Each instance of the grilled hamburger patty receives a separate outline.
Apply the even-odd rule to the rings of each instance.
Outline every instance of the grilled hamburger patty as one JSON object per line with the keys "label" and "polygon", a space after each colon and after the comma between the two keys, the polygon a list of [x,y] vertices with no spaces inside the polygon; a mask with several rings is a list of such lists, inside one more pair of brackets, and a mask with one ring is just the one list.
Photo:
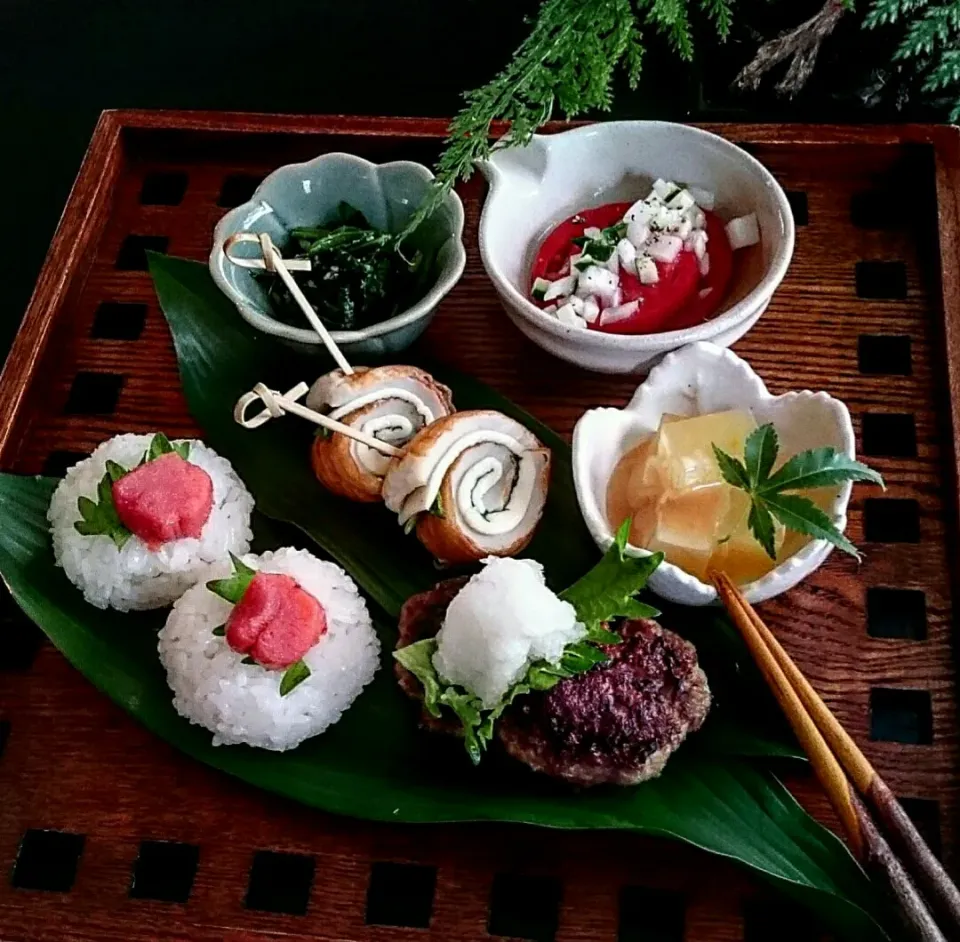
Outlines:
{"label": "grilled hamburger patty", "polygon": [[[468,581],[468,577],[459,577],[439,582],[433,589],[411,596],[402,606],[398,626],[397,650],[419,641],[436,636],[443,624],[447,609],[453,599]],[[418,702],[423,701],[423,689],[418,679],[398,662],[394,660],[394,671],[399,685],[407,696]],[[438,719],[422,709],[421,720],[424,725],[436,731],[457,734],[462,733],[459,721],[449,713]]]}
{"label": "grilled hamburger patty", "polygon": [[498,732],[507,752],[535,770],[583,786],[605,783],[632,785],[659,775],[673,751],[682,743],[688,733],[701,727],[710,707],[710,694],[706,678],[698,663],[694,646],[649,619],[626,622],[621,629],[622,643],[605,647],[610,661],[578,676],[563,680],[547,692],[522,697],[503,715]]}

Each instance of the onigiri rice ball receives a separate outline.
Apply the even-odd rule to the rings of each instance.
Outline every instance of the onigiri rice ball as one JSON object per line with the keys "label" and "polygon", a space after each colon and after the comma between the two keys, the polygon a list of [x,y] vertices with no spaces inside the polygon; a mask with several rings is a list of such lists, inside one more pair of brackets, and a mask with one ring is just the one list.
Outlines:
{"label": "onigiri rice ball", "polygon": [[[280,691],[284,669],[268,669],[231,645],[230,619],[235,607],[201,583],[188,590],[174,606],[159,636],[159,654],[174,696],[173,704],[180,715],[213,733],[213,745],[244,744],[277,751],[291,749],[337,722],[373,677],[379,665],[380,644],[365,602],[351,578],[335,564],[320,560],[305,551],[288,548],[245,557],[242,563],[262,573],[279,573],[290,577],[322,606],[325,632],[299,659],[310,673],[285,694]],[[273,629],[269,616],[272,609],[267,605],[264,619],[255,626],[261,636]],[[217,577],[231,576],[231,565],[222,566]]]}
{"label": "onigiri rice ball", "polygon": [[99,445],[90,457],[70,468],[54,493],[48,513],[56,561],[90,604],[102,609],[112,607],[121,611],[151,609],[169,605],[196,583],[210,578],[210,569],[232,554],[241,555],[249,550],[252,533],[249,522],[255,502],[229,462],[200,441],[190,440],[187,461],[206,472],[212,484],[212,505],[198,538],[174,539],[153,549],[134,534],[120,548],[108,534],[84,535],[75,528],[83,520],[78,501],[82,497],[98,501],[98,486],[106,473],[108,460],[130,470],[137,466],[151,445],[154,435],[122,434]]}

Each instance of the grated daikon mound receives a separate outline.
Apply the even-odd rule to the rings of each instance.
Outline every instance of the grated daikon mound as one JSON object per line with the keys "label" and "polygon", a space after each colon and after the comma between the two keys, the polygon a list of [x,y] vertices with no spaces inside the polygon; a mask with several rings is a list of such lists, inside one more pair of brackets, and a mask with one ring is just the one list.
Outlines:
{"label": "grated daikon mound", "polygon": [[484,569],[472,577],[450,604],[440,631],[434,665],[439,674],[450,683],[460,685],[481,699],[485,707],[492,708],[513,684],[520,680],[532,663],[542,660],[557,664],[566,645],[582,638],[586,630],[577,620],[574,608],[546,587],[542,566],[535,561],[491,557],[483,561]]}

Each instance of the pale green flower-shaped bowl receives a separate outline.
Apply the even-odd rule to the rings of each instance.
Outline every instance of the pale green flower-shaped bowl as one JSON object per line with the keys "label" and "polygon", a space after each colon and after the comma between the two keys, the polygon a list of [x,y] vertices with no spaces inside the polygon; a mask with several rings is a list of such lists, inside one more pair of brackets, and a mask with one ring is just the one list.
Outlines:
{"label": "pale green flower-shaped bowl", "polygon": [[[225,241],[237,232],[267,233],[280,248],[287,243],[290,230],[299,226],[315,226],[333,217],[341,200],[361,211],[373,226],[393,232],[401,231],[426,195],[434,175],[425,166],[405,160],[377,165],[352,154],[329,153],[303,163],[286,165],[266,176],[249,201],[229,211],[216,226],[209,266],[214,281],[236,306],[241,316],[260,332],[314,348],[318,354],[327,355],[319,337],[305,321],[298,327],[273,317],[264,282],[249,269],[233,264],[222,251]],[[347,356],[388,356],[406,348],[425,330],[443,297],[451,291],[464,271],[466,255],[463,243],[464,211],[459,197],[451,191],[437,211],[416,232],[417,245],[425,249],[433,262],[427,289],[417,302],[390,318],[358,330],[330,331],[333,338]],[[261,249],[254,243],[240,243],[230,250],[238,256],[258,257]]]}

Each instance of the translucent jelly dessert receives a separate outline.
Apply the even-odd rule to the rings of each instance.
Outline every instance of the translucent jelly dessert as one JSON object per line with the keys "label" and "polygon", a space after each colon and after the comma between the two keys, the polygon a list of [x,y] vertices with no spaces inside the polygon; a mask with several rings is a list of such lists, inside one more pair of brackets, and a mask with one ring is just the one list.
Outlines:
{"label": "translucent jelly dessert", "polygon": [[632,517],[630,544],[654,551],[663,551],[666,560],[705,582],[712,570],[721,570],[737,583],[747,583],[762,577],[806,542],[808,538],[785,531],[779,523],[775,524],[776,560],[770,558],[751,532],[748,523],[751,499],[745,492],[725,483],[713,452],[714,445],[731,456],[743,457],[746,438],[758,426],[750,412],[733,410],[686,418],[665,415],[657,433],[642,441],[620,459],[609,482],[607,494],[607,516],[614,531],[627,517]]}

